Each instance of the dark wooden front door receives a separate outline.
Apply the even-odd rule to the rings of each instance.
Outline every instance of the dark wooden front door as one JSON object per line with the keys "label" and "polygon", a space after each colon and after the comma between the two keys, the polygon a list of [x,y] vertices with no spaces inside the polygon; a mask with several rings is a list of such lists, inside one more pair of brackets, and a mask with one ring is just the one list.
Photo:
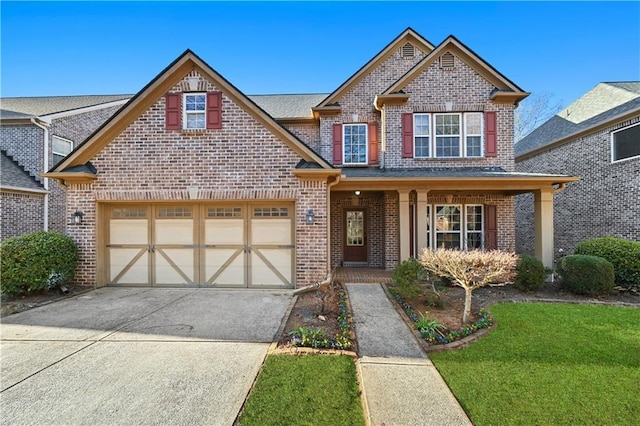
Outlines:
{"label": "dark wooden front door", "polygon": [[344,226],[345,231],[344,236],[344,262],[367,262],[366,226],[366,212],[362,209],[351,209],[345,211]]}

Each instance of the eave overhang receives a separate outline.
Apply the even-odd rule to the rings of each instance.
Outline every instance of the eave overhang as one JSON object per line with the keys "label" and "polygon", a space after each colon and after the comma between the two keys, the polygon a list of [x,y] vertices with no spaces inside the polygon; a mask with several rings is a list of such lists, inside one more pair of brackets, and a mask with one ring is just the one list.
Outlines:
{"label": "eave overhang", "polygon": [[36,189],[16,187],[12,186],[0,185],[0,190],[4,192],[20,193],[25,194],[30,194],[43,195],[48,194],[50,191],[43,189]]}
{"label": "eave overhang", "polygon": [[91,183],[97,179],[97,175],[87,172],[66,172],[51,172],[40,174],[44,177],[58,180],[61,184],[65,185],[72,184],[86,184]]}
{"label": "eave overhang", "polygon": [[524,99],[530,95],[530,92],[513,92],[497,90],[490,95],[490,99],[496,103],[511,104],[518,105],[520,101]]}
{"label": "eave overhang", "polygon": [[342,111],[342,107],[337,104],[335,105],[330,105],[318,107],[313,107],[312,110],[314,119],[320,119],[321,116],[331,116],[340,115]]}
{"label": "eave overhang", "polygon": [[341,176],[341,169],[294,169],[294,175],[300,179],[305,180],[325,180],[330,177]]}
{"label": "eave overhang", "polygon": [[374,102],[374,108],[381,111],[384,105],[400,105],[405,103],[409,100],[409,95],[404,93],[393,93],[391,94],[386,94],[376,95]]}
{"label": "eave overhang", "polygon": [[448,193],[466,193],[470,194],[487,193],[494,193],[508,195],[516,195],[539,190],[553,191],[562,188],[568,183],[578,181],[579,177],[569,176],[525,177],[516,178],[512,177],[459,177],[455,178],[449,177],[411,177],[393,178],[349,177],[342,175],[339,183],[332,187],[332,191],[344,191],[367,190],[374,191],[407,190],[429,191],[429,193],[444,191]]}

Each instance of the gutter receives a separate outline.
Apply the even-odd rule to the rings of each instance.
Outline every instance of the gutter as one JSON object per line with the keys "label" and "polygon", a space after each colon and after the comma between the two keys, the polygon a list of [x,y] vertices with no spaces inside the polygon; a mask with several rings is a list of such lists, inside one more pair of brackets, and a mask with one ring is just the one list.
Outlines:
{"label": "gutter", "polygon": [[[41,124],[36,121],[36,118],[31,118],[30,121],[36,126],[42,129],[44,133],[43,140],[43,170],[47,171],[49,167],[49,152],[48,148],[49,134],[49,130],[50,122],[43,121],[44,125]],[[47,191],[44,196],[43,215],[43,230],[48,232],[49,208],[49,179],[45,177],[43,183],[45,191]]]}

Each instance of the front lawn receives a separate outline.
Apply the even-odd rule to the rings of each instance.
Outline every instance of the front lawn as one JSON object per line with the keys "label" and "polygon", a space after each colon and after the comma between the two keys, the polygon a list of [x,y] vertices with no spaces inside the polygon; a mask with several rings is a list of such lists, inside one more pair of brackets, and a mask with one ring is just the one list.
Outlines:
{"label": "front lawn", "polygon": [[640,386],[640,308],[563,304],[521,303],[502,303],[492,306],[491,311],[498,324],[493,332],[463,349],[429,354],[432,360],[475,425],[625,425],[640,424],[640,411],[637,406]]}
{"label": "front lawn", "polygon": [[347,356],[323,356],[305,355],[301,356],[281,355],[269,355],[266,361],[241,415],[239,421],[240,426],[253,425],[345,425],[364,425],[364,417],[360,397],[354,360]]}

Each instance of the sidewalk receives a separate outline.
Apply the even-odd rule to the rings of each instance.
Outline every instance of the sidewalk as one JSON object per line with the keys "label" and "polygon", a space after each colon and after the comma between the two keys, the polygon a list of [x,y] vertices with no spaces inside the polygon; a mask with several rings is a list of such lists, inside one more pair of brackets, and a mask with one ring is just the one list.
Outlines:
{"label": "sidewalk", "polygon": [[359,351],[359,365],[367,410],[368,422],[371,426],[450,425],[472,425],[468,418],[438,372],[419,345],[413,333],[407,326],[388,299],[380,284],[345,284],[352,308]]}

